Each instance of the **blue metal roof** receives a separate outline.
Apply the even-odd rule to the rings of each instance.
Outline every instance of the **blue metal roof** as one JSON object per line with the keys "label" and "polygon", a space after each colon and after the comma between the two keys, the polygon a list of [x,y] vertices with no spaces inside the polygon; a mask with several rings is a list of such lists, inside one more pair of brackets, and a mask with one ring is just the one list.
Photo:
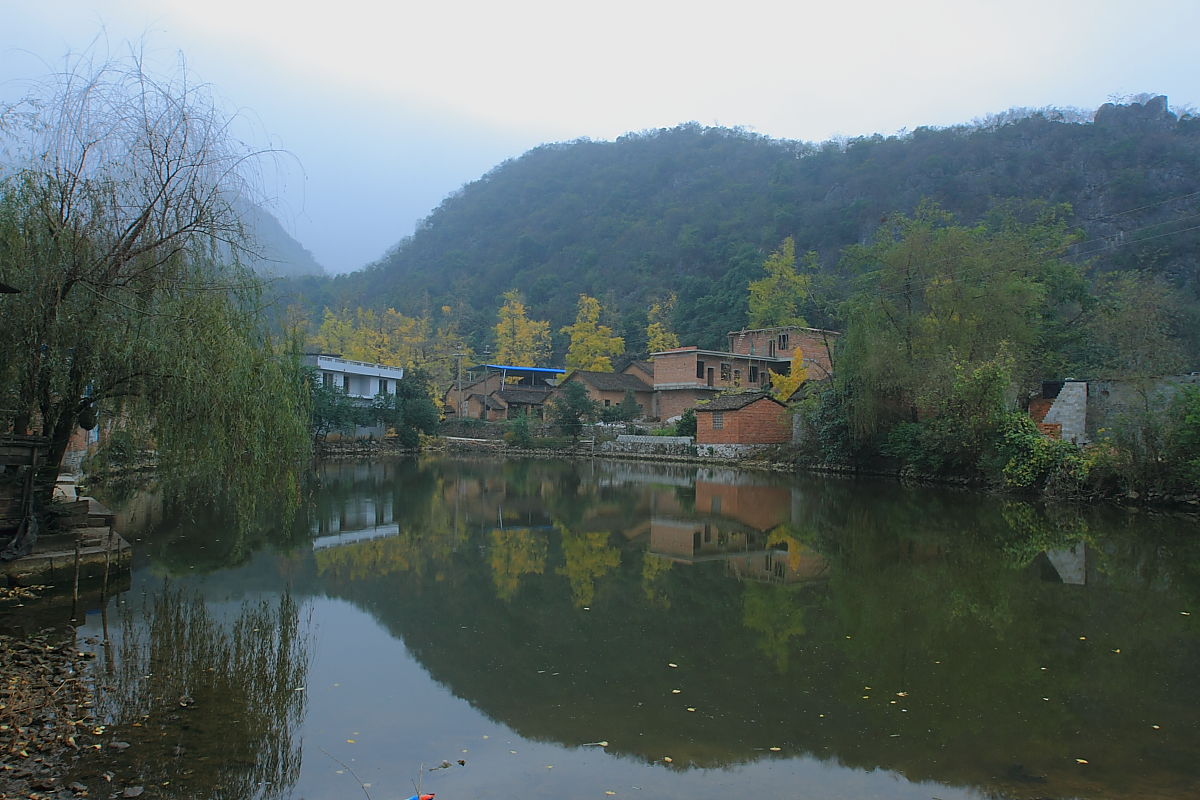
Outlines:
{"label": "blue metal roof", "polygon": [[542,368],[510,365],[482,364],[467,368],[469,370],[474,370],[486,368],[510,371],[522,371],[561,374],[565,373],[565,369],[551,368]]}

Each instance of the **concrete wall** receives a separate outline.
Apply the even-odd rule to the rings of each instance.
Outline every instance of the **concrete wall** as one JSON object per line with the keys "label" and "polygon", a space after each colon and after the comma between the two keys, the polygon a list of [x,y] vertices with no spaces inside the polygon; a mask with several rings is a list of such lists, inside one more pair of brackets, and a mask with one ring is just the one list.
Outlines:
{"label": "concrete wall", "polygon": [[1042,421],[1045,425],[1061,425],[1061,439],[1081,445],[1089,442],[1086,427],[1088,404],[1088,383],[1083,381],[1067,381]]}
{"label": "concrete wall", "polygon": [[1200,385],[1200,373],[1138,380],[1096,380],[1089,383],[1088,407],[1086,432],[1089,442],[1103,437],[1102,430],[1109,429],[1120,423],[1122,417],[1143,412],[1148,408],[1158,411],[1166,408],[1176,393],[1183,387]]}

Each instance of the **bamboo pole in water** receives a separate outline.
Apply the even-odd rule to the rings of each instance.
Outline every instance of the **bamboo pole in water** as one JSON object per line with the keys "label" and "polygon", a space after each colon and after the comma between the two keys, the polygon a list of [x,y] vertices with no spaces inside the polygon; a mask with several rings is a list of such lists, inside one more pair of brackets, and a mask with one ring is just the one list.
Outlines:
{"label": "bamboo pole in water", "polygon": [[79,585],[81,554],[81,539],[80,528],[76,528],[74,540],[74,571],[73,590],[72,597],[73,601],[72,612],[72,621],[77,623],[80,619],[79,612]]}

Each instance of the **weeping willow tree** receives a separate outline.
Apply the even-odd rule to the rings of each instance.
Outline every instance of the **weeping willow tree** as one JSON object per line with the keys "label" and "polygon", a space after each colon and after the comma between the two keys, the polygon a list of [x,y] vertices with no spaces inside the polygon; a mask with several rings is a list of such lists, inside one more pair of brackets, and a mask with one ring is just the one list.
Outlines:
{"label": "weeping willow tree", "polygon": [[308,446],[308,393],[297,358],[284,347],[271,343],[260,323],[260,284],[240,259],[249,249],[234,203],[253,194],[256,163],[267,155],[238,141],[207,87],[192,83],[182,68],[165,77],[153,76],[135,56],[97,64],[80,58],[42,83],[22,102],[0,110],[0,280],[21,291],[5,297],[0,322],[0,430],[44,435],[50,439],[50,468],[58,468],[72,432],[99,409],[127,424],[145,427],[168,474],[181,475],[201,491],[226,490],[245,501],[265,476],[290,486],[295,481],[277,467],[296,465]]}

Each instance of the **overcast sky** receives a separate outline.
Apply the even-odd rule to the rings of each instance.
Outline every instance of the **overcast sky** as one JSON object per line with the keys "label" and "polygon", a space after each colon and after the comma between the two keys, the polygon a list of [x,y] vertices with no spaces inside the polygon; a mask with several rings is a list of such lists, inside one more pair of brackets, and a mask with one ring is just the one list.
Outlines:
{"label": "overcast sky", "polygon": [[537,144],[585,137],[609,139],[626,132],[690,122],[744,127],[771,136],[815,140],[958,123],[1013,107],[1070,106],[1092,109],[1113,96],[1147,92],[1169,95],[1172,106],[1200,104],[1200,0],[940,0],[831,2],[728,0],[572,2],[568,0],[413,2],[402,0],[43,0],[0,0],[0,97],[12,97],[23,81],[62,63],[64,54],[94,46],[117,55],[133,40],[143,40],[153,57],[168,60],[181,52],[195,76],[213,84],[230,109],[242,111],[258,144],[286,147],[300,164],[279,176],[277,216],[329,271],[356,269],[376,259],[402,238],[451,191]]}

